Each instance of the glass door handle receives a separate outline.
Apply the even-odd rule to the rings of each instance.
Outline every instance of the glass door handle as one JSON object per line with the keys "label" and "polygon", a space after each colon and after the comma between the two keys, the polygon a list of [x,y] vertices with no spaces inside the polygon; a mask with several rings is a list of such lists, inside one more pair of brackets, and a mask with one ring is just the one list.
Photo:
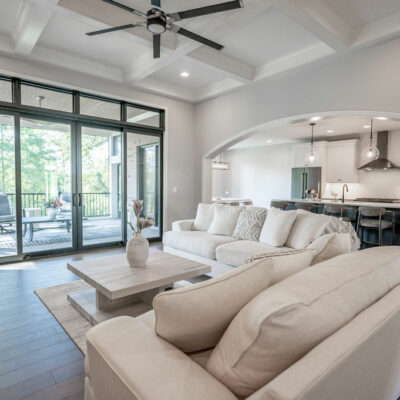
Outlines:
{"label": "glass door handle", "polygon": [[82,193],[79,193],[78,196],[78,206],[81,207],[82,205]]}

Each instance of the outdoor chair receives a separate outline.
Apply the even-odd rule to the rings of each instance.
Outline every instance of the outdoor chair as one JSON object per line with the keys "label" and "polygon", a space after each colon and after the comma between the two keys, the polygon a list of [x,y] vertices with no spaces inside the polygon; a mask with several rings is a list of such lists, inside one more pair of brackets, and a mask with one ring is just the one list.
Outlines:
{"label": "outdoor chair", "polygon": [[7,229],[3,226],[11,227],[12,225],[15,221],[15,215],[12,214],[10,203],[8,196],[5,194],[0,194],[0,233],[10,233],[10,230]]}

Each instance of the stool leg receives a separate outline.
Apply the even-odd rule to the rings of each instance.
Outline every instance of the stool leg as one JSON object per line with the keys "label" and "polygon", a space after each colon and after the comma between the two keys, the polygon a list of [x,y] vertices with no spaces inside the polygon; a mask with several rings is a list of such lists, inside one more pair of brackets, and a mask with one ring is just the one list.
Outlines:
{"label": "stool leg", "polygon": [[380,225],[379,227],[379,246],[383,245],[382,244],[382,230]]}

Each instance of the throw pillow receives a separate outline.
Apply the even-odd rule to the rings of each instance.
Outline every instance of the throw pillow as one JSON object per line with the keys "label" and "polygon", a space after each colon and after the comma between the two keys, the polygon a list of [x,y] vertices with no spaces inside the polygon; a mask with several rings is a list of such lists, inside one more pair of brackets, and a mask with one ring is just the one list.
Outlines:
{"label": "throw pillow", "polygon": [[193,224],[192,229],[192,230],[199,231],[207,231],[211,224],[214,216],[215,205],[213,204],[199,203],[197,210],[196,218]]}
{"label": "throw pillow", "polygon": [[293,224],[296,218],[296,210],[286,211],[280,210],[276,208],[271,208],[268,212],[267,217],[264,224],[260,234],[259,241],[270,245],[276,247],[283,246],[286,242]]}
{"label": "throw pillow", "polygon": [[238,221],[233,234],[233,237],[244,240],[258,241],[267,213],[267,209],[257,208],[257,209],[254,208],[250,209],[246,209],[241,212],[239,216]]}
{"label": "throw pillow", "polygon": [[208,230],[208,233],[218,235],[232,236],[234,231],[240,214],[245,207],[220,205],[216,205],[213,219],[211,224]]}
{"label": "throw pillow", "polygon": [[183,288],[164,292],[156,296],[153,301],[153,306],[156,318],[155,330],[158,335],[183,351],[190,352],[202,350],[213,347],[218,343],[229,324],[238,312],[252,299],[263,290],[285,278],[309,266],[313,258],[313,252],[305,251],[295,256],[288,255],[259,260],[254,262],[234,269],[215,278]]}
{"label": "throw pillow", "polygon": [[248,396],[275,378],[320,343],[388,293],[400,283],[400,271],[399,267],[400,247],[377,247],[357,252],[342,255],[306,269],[285,279],[260,293],[239,312],[229,326],[208,360],[206,368],[211,374],[240,398]]}
{"label": "throw pillow", "polygon": [[301,249],[307,246],[323,234],[327,226],[330,222],[333,217],[321,214],[317,214],[313,213],[303,210],[297,210],[297,216],[289,235],[288,236],[285,245],[292,248]]}

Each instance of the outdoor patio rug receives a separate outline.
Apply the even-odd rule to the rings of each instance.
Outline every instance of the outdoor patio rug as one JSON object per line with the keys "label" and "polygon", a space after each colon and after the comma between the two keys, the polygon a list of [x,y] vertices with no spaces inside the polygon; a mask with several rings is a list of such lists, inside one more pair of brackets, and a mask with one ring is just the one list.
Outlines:
{"label": "outdoor patio rug", "polygon": [[80,290],[88,289],[91,287],[87,283],[81,280],[73,282],[35,290],[35,293],[44,304],[50,312],[53,315],[83,354],[86,354],[86,349],[85,334],[93,326],[77,311],[76,311],[67,299],[67,293]]}

